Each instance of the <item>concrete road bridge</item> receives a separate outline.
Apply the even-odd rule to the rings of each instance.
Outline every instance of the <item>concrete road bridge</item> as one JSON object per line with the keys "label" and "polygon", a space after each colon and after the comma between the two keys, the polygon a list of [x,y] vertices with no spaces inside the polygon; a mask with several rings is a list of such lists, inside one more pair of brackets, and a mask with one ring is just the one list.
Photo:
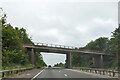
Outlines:
{"label": "concrete road bridge", "polygon": [[69,46],[59,45],[52,44],[40,43],[36,43],[33,45],[24,45],[25,50],[26,48],[26,53],[29,54],[31,61],[32,64],[35,64],[35,52],[40,52],[53,53],[66,54],[66,60],[67,68],[72,68],[71,57],[72,54],[88,55],[92,56],[93,66],[93,67],[98,68],[102,68],[104,64],[103,63],[103,56],[109,56],[113,55],[109,53],[105,53],[103,52],[97,51],[83,50],[76,47]]}

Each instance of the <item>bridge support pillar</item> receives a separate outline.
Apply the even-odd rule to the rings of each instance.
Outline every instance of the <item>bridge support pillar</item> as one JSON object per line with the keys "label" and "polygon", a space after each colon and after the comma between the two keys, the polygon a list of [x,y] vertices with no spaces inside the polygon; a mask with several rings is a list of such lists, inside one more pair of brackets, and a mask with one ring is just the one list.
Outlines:
{"label": "bridge support pillar", "polygon": [[67,68],[72,68],[71,55],[71,53],[67,53],[66,56],[66,64]]}
{"label": "bridge support pillar", "polygon": [[93,67],[96,68],[103,68],[103,55],[94,55],[93,58]]}
{"label": "bridge support pillar", "polygon": [[31,50],[31,62],[34,66],[35,62],[35,53],[33,47]]}

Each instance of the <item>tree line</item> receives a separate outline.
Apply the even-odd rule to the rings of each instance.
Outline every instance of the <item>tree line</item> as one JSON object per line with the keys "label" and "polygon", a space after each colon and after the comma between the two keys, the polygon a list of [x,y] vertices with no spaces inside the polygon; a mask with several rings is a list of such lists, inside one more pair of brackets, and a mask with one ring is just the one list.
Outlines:
{"label": "tree line", "polygon": [[[117,28],[112,32],[110,33],[112,33],[111,38],[105,37],[101,37],[93,41],[93,40],[88,43],[87,44],[85,47],[81,47],[78,49],[83,50],[90,50],[103,52],[107,54],[108,53],[110,53],[114,55],[115,56],[109,57],[111,56],[103,56],[104,66],[104,68],[116,69],[120,68],[120,61],[119,63],[120,59],[120,26],[119,24],[118,28]],[[75,67],[93,67],[92,56],[76,54],[72,54],[72,66]],[[62,63],[58,63],[54,65],[57,67],[63,67],[67,65]]]}
{"label": "tree line", "polygon": [[65,64],[61,62],[53,65],[55,66],[53,67],[66,67],[66,64]]}
{"label": "tree line", "polygon": [[[14,65],[12,66],[18,65],[23,66],[27,65],[25,66],[29,65],[27,66],[34,66],[34,65],[31,64],[30,61],[29,55],[25,53],[25,48],[24,50],[23,45],[27,44],[31,44],[35,45],[34,44],[31,39],[26,32],[27,31],[23,28],[13,27],[10,23],[8,24],[6,19],[7,17],[5,13],[2,14],[1,12],[0,16],[1,14],[0,18],[0,22],[2,26],[2,44],[1,42],[2,46],[2,66],[4,70],[5,68]],[[37,52],[36,54],[37,56],[36,55],[37,60],[36,60],[37,62],[35,66],[44,67],[42,66],[46,66],[46,65],[42,58],[41,54]],[[1,10],[2,12],[2,9]]]}
{"label": "tree line", "polygon": [[[118,28],[117,28],[113,31],[110,39],[107,37],[101,37],[95,40],[90,42],[84,47],[80,47],[80,49],[90,50],[97,51],[101,51],[107,53],[105,54],[110,53],[114,55],[115,56],[111,57],[107,57],[107,56],[103,58],[104,62],[104,68],[109,68],[118,69],[118,68],[120,64],[118,66],[118,63],[120,55],[119,56],[120,48],[120,26],[119,24]],[[72,60],[72,62],[73,66],[78,67],[92,67],[92,57],[90,56],[86,56],[88,55],[84,56],[80,55],[79,56],[77,55],[73,55]]]}

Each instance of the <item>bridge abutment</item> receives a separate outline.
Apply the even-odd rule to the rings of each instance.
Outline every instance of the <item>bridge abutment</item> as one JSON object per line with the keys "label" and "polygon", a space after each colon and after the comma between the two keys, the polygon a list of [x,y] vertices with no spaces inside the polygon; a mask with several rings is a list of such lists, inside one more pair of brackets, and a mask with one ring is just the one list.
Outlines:
{"label": "bridge abutment", "polygon": [[67,68],[72,68],[71,55],[71,53],[67,53],[66,56],[66,64]]}
{"label": "bridge abutment", "polygon": [[93,58],[93,67],[96,68],[103,68],[104,64],[103,66],[103,55],[94,55]]}

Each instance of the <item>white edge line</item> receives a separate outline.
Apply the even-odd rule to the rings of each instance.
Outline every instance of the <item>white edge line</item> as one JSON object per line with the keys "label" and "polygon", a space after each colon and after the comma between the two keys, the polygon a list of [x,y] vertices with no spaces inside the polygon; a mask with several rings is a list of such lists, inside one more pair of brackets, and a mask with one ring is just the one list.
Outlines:
{"label": "white edge line", "polygon": [[36,77],[42,73],[44,69],[41,71],[32,78],[31,80],[35,79]]}
{"label": "white edge line", "polygon": [[64,74],[64,76],[67,76],[67,74]]}

